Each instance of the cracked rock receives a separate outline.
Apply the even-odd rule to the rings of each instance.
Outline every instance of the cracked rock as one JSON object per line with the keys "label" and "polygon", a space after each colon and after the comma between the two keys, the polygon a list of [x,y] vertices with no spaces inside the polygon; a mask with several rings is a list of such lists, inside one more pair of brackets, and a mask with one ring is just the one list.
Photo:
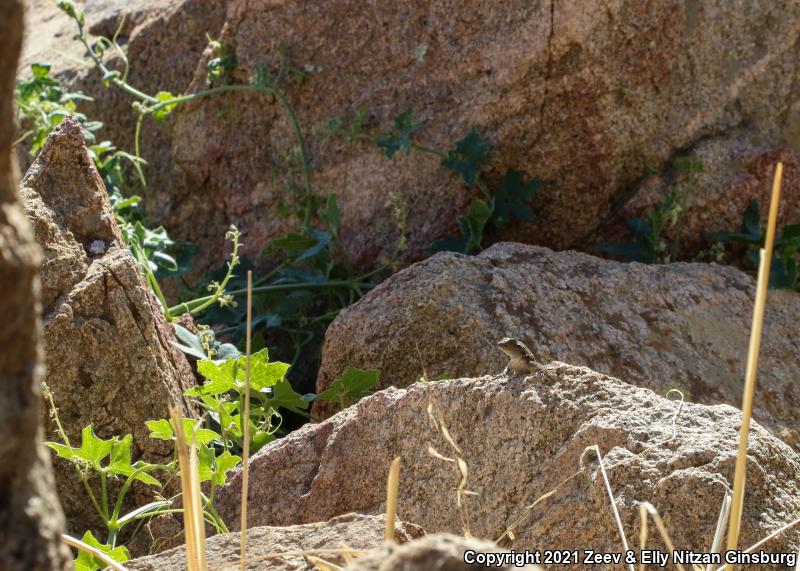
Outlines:
{"label": "cracked rock", "polygon": [[[556,360],[587,366],[663,394],[673,388],[681,390],[689,401],[740,406],[756,280],[732,267],[695,263],[660,265],[626,264],[572,252],[554,252],[545,248],[513,243],[498,243],[474,257],[444,252],[393,275],[336,318],[327,331],[316,392],[324,390],[348,367],[381,370],[380,387],[411,385],[426,371],[430,379],[445,372],[462,377],[502,371],[509,360],[494,345],[501,337],[512,336],[524,341],[543,363]],[[796,411],[800,403],[798,352],[800,295],[789,290],[770,290],[767,304],[754,417],[792,447],[800,451],[800,427]],[[333,406],[318,400],[314,407],[319,415],[331,414]]]}
{"label": "cracked rock", "polygon": [[[38,242],[45,254],[41,268],[44,327],[43,332],[47,369],[44,381],[52,388],[61,421],[73,446],[79,445],[81,429],[92,423],[96,434],[104,438],[131,433],[134,438],[133,459],[143,456],[151,461],[167,460],[171,451],[165,442],[149,439],[145,421],[167,417],[169,402],[183,403],[182,392],[195,382],[184,356],[170,344],[172,333],[157,303],[148,292],[135,261],[123,243],[102,182],[88,154],[79,122],[67,117],[52,135],[21,183],[21,193]],[[54,462],[58,489],[71,531],[79,535],[98,521],[73,467],[59,458]],[[150,494],[136,488],[129,496],[130,505],[141,505],[152,499]],[[48,421],[47,440],[57,440],[52,421]]]}
{"label": "cracked rock", "polygon": [[[321,521],[351,511],[370,514],[385,512],[385,481],[392,459],[401,456],[398,518],[421,525],[426,532],[462,534],[468,529],[474,537],[500,541],[500,547],[517,549],[591,549],[607,553],[619,552],[620,542],[596,454],[585,449],[598,445],[630,548],[639,548],[640,502],[649,501],[659,511],[677,549],[707,550],[712,542],[722,499],[732,483],[742,413],[728,405],[683,404],[589,369],[556,362],[551,365],[559,380],[540,375],[511,377],[492,376],[417,383],[405,389],[390,388],[374,394],[321,423],[310,424],[261,449],[250,461],[248,517],[251,526]],[[739,545],[746,548],[800,516],[800,456],[756,422],[752,423],[747,458],[747,484]],[[241,471],[234,472],[218,495],[218,513],[234,528],[239,521]],[[763,545],[766,552],[795,553],[800,545],[800,532],[794,527]],[[664,549],[651,522],[647,547]],[[459,487],[475,495],[462,495],[460,508],[456,491]],[[432,423],[428,413],[431,402],[438,428]],[[454,460],[463,459],[463,472]],[[440,427],[446,426],[451,443]],[[513,537],[503,533],[511,526]]]}

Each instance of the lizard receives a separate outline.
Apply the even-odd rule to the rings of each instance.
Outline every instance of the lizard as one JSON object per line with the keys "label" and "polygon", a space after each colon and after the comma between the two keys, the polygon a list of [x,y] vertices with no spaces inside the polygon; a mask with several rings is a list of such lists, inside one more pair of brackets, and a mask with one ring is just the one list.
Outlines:
{"label": "lizard", "polygon": [[498,342],[499,349],[509,356],[511,360],[506,368],[503,372],[504,375],[523,375],[537,372],[541,372],[554,379],[558,378],[556,374],[551,371],[546,370],[541,364],[536,361],[535,357],[525,344],[514,338],[507,337]]}

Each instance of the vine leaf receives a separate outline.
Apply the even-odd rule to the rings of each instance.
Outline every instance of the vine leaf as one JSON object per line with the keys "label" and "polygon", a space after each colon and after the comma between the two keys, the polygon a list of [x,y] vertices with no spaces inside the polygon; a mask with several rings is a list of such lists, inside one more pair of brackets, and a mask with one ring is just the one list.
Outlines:
{"label": "vine leaf", "polygon": [[392,131],[379,135],[375,141],[376,145],[381,148],[389,159],[392,159],[394,155],[397,151],[401,151],[405,154],[409,153],[412,145],[410,137],[412,133],[421,127],[421,123],[414,120],[413,115],[413,110],[409,108],[394,118],[394,127]]}
{"label": "vine leaf", "polygon": [[493,224],[499,228],[507,224],[512,216],[520,220],[531,220],[534,215],[532,208],[525,201],[533,197],[542,185],[541,181],[535,180],[525,182],[522,173],[513,169],[506,172],[500,183],[497,191],[494,196],[494,209],[491,219]]}
{"label": "vine leaf", "polygon": [[377,384],[379,377],[379,370],[363,370],[355,368],[347,368],[343,374],[331,383],[329,388],[319,393],[318,398],[322,400],[344,403],[349,400],[357,400],[370,394],[370,390]]}
{"label": "vine leaf", "polygon": [[[94,536],[91,531],[87,531],[83,536],[81,541],[97,549],[118,563],[124,563],[130,559],[130,554],[126,547],[120,546],[113,548],[107,544],[101,544]],[[97,571],[107,568],[106,564],[87,552],[80,551],[74,563],[75,571]]]}
{"label": "vine leaf", "polygon": [[473,185],[479,172],[479,166],[492,147],[487,143],[483,141],[478,133],[475,129],[470,129],[466,136],[456,143],[455,147],[451,149],[443,159],[441,164],[445,167],[460,174],[465,183],[470,186]]}

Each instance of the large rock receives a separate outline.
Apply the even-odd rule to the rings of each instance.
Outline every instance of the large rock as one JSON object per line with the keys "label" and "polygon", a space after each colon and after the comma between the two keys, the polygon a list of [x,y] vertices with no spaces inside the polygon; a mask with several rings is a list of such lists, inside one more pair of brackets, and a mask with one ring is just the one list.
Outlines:
{"label": "large rock", "polygon": [[[323,522],[285,527],[255,527],[248,530],[247,544],[248,562],[247,569],[253,571],[312,571],[318,568],[306,558],[305,554],[315,556],[332,563],[341,565],[344,560],[336,551],[345,548],[360,551],[374,548],[382,543],[386,524],[385,517],[348,514]],[[207,561],[211,568],[231,571],[239,569],[240,533],[215,535],[207,540]],[[124,566],[131,571],[182,571],[186,569],[185,547],[180,547],[165,552],[127,562]],[[418,526],[396,521],[395,528],[397,542],[404,543],[421,536],[423,532]]]}
{"label": "large rock", "polygon": [[[681,223],[679,259],[690,259],[712,243],[710,233],[718,231],[741,231],[743,214],[751,201],[756,200],[760,204],[761,227],[765,229],[775,165],[780,161],[785,165],[782,183],[782,201],[778,219],[779,229],[785,224],[800,221],[800,202],[796,199],[800,194],[800,155],[787,145],[776,145],[768,139],[743,129],[737,129],[723,135],[702,140],[683,155],[702,165],[702,171],[693,174],[693,182],[687,172],[677,164],[661,173],[649,175],[636,187],[636,191],[625,204],[620,206],[619,213],[597,234],[596,241],[610,243],[631,242],[633,238],[626,220],[632,217],[644,217],[648,211],[665,202],[671,192],[686,196]],[[665,237],[673,241],[677,234],[670,223],[662,230]]]}
{"label": "large rock", "polygon": [[[675,156],[701,147],[708,138],[761,138],[767,152],[775,154],[800,144],[800,108],[792,79],[797,68],[800,5],[716,0],[641,3],[628,0],[576,2],[535,1],[488,5],[482,2],[403,3],[382,0],[365,9],[357,0],[315,0],[302,7],[282,2],[165,0],[147,4],[137,0],[124,9],[131,13],[120,37],[131,65],[130,82],[148,92],[206,89],[206,36],[219,37],[238,60],[235,81],[245,83],[260,65],[278,68],[278,45],[285,46],[289,65],[312,70],[302,83],[284,86],[307,135],[318,191],[337,191],[343,210],[343,240],[358,265],[371,266],[394,249],[398,231],[386,191],[398,191],[409,208],[406,259],[419,259],[431,240],[456,231],[456,215],[467,207],[472,195],[430,155],[386,159],[375,149],[320,137],[313,128],[333,116],[351,120],[358,109],[367,109],[371,124],[387,128],[393,116],[412,106],[426,125],[417,134],[421,141],[445,150],[474,126],[494,144],[487,177],[492,184],[510,167],[547,182],[534,203],[538,219],[511,228],[505,237],[557,247],[589,245],[612,213],[624,207],[648,172],[668,168]],[[285,194],[282,178],[273,176],[276,164],[292,151],[294,140],[286,117],[276,102],[252,95],[226,94],[179,108],[166,123],[146,122],[142,142],[153,192],[146,201],[150,213],[176,236],[201,244],[197,269],[220,264],[217,253],[230,222],[245,230],[245,254],[257,254],[269,239],[286,231],[286,223],[273,211]],[[99,100],[87,112],[107,125],[103,135],[130,149],[135,119],[127,94],[100,88],[97,73],[72,64],[63,75]],[[54,46],[33,37],[27,59],[64,60],[58,54],[80,49],[60,45],[71,36],[70,23],[36,0],[33,7],[58,37]],[[710,186],[718,190],[705,214],[738,222],[746,203],[721,170]],[[105,0],[85,8],[92,32],[112,35],[123,10],[118,0]],[[687,243],[702,239],[712,227],[686,225]],[[800,193],[785,193],[791,213],[800,209]],[[644,200],[635,200],[629,211],[640,214]],[[109,66],[119,67],[110,51]]]}
{"label": "large rock", "polygon": [[[508,335],[524,341],[544,363],[554,359],[589,367],[665,394],[670,388],[679,388],[691,402],[740,404],[754,297],[755,280],[735,268],[705,264],[642,265],[615,262],[573,252],[553,252],[544,248],[502,242],[474,257],[442,253],[392,276],[357,303],[340,314],[327,331],[317,389],[321,391],[347,367],[374,368],[381,370],[380,386],[409,386],[426,371],[430,379],[446,371],[462,377],[501,371],[508,359],[496,347],[497,340]],[[794,408],[800,404],[800,364],[796,358],[800,308],[800,295],[789,290],[769,291],[754,414],[759,421],[796,449],[800,446],[800,426]],[[319,403],[316,411],[326,415],[333,410]]]}
{"label": "large rock", "polygon": [[[248,514],[252,525],[279,525],[324,520],[345,512],[380,513],[384,511],[386,474],[393,457],[402,457],[397,517],[420,524],[429,533],[448,532],[461,535],[466,525],[475,537],[497,540],[511,523],[523,518],[514,530],[513,549],[593,549],[611,553],[622,550],[595,455],[584,452],[588,446],[599,446],[626,534],[633,549],[638,543],[640,502],[649,501],[660,511],[676,547],[706,551],[710,546],[724,492],[731,485],[741,418],[739,411],[727,405],[710,406],[678,403],[585,368],[556,363],[557,381],[542,375],[508,378],[500,376],[414,384],[406,389],[387,388],[319,424],[306,426],[259,451],[251,460]],[[749,441],[746,499],[740,545],[748,546],[800,515],[800,455],[754,422]],[[219,495],[221,516],[228,522],[238,522],[240,474],[234,475]],[[464,513],[459,510],[455,495],[463,476],[456,464],[429,455],[429,445],[448,458],[462,457],[468,473],[462,489],[478,494],[463,496]],[[769,541],[764,550],[791,553],[800,546],[797,529]],[[460,452],[454,449],[428,420],[428,404],[433,402],[437,424],[446,426]],[[539,497],[559,487],[554,494],[527,510]],[[652,526],[648,545],[660,545]]]}
{"label": "large rock", "polygon": [[[53,390],[61,421],[72,443],[80,442],[81,429],[91,423],[100,437],[134,434],[134,458],[143,456],[153,461],[170,459],[171,449],[165,442],[149,439],[145,421],[167,417],[169,403],[184,403],[183,391],[195,381],[184,355],[171,345],[172,335],[158,304],[147,291],[138,266],[121,239],[105,190],[85,147],[80,125],[69,117],[49,136],[47,143],[21,183],[21,192],[38,241],[45,253],[42,270],[44,317],[44,340],[47,370],[44,380]],[[57,482],[67,518],[78,534],[95,518],[74,467],[60,460],[56,464]],[[131,506],[151,497],[132,493]],[[49,439],[58,440],[50,420]]]}
{"label": "large rock", "polygon": [[534,571],[541,568],[534,565],[483,565],[472,562],[465,562],[465,553],[470,559],[477,553],[493,553],[502,551],[494,543],[445,534],[434,534],[403,544],[387,543],[354,561],[345,568],[348,571],[468,571],[494,569],[505,571],[516,569]]}
{"label": "large rock", "polygon": [[[398,191],[409,207],[406,257],[419,258],[431,240],[456,230],[456,216],[469,202],[472,195],[429,154],[387,161],[377,149],[314,137],[312,128],[334,115],[351,120],[358,109],[366,109],[374,124],[387,128],[395,115],[412,106],[426,125],[415,135],[434,148],[447,149],[473,126],[495,145],[487,176],[492,184],[510,167],[547,182],[533,204],[540,217],[510,229],[508,237],[559,247],[570,245],[593,229],[629,195],[630,188],[652,170],[669,165],[672,157],[708,138],[741,126],[773,143],[799,143],[797,94],[792,85],[797,65],[800,5],[765,2],[722,2],[552,1],[400,3],[382,0],[366,8],[356,0],[315,0],[305,4],[237,0],[229,1],[221,40],[237,57],[236,81],[245,83],[261,64],[278,68],[277,44],[285,44],[289,65],[313,69],[302,83],[285,86],[308,138],[318,191],[336,191],[343,206],[343,240],[357,263],[369,266],[394,249],[398,229],[385,199],[389,190]],[[153,187],[164,190],[149,197],[148,208],[178,236],[201,244],[200,264],[219,264],[216,253],[228,224],[235,222],[246,232],[245,253],[254,254],[286,226],[273,210],[285,193],[282,177],[274,177],[275,158],[288,155],[294,144],[288,120],[276,102],[253,95],[222,95],[178,108],[167,129],[146,126],[143,141]],[[214,35],[218,11],[208,9],[180,34],[174,32],[180,20],[156,19],[139,34],[151,45],[164,46],[180,40],[179,61],[198,56],[197,44],[186,48],[183,42],[202,42],[203,29]],[[138,49],[132,34],[129,53],[135,80],[150,88],[154,78],[171,78],[158,88],[181,89],[187,84],[164,72],[167,60],[159,50]],[[130,132],[132,115],[121,113],[124,97],[116,95],[102,118],[114,133]],[[192,90],[205,89],[205,55],[195,66],[180,64],[181,71],[195,70]]]}
{"label": "large rock", "polygon": [[0,569],[7,571],[59,571],[71,569],[71,554],[61,542],[64,518],[55,493],[49,454],[44,448],[39,383],[41,378],[39,278],[38,269],[42,257],[24,213],[17,190],[17,166],[11,152],[14,130],[12,96],[16,65],[22,42],[23,4],[15,0],[0,0],[0,102],[0,316],[0,455]]}

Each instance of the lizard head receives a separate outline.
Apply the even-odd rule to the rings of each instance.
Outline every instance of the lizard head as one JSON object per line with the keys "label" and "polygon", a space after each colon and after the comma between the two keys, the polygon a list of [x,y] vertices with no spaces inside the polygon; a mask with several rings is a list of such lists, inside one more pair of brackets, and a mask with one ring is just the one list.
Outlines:
{"label": "lizard head", "polygon": [[524,345],[516,339],[509,337],[507,337],[500,340],[497,345],[498,345],[499,349],[511,357],[514,358],[524,354],[525,350]]}

